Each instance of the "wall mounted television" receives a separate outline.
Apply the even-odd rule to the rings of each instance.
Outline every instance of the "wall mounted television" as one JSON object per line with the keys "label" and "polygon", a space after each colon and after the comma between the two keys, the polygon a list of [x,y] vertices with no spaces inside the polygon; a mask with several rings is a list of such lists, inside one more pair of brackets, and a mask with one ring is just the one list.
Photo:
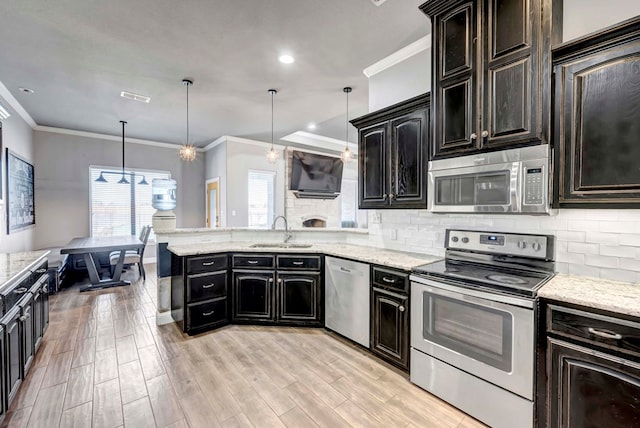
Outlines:
{"label": "wall mounted television", "polygon": [[298,151],[293,151],[292,156],[292,165],[291,170],[290,189],[299,197],[329,198],[333,198],[337,197],[341,190],[343,167],[343,163],[340,158]]}

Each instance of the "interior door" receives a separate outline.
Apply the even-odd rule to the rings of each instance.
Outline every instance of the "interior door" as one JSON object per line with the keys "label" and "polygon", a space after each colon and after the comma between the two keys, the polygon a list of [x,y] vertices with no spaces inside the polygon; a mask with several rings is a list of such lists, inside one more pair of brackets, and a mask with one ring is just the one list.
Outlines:
{"label": "interior door", "polygon": [[217,178],[207,184],[207,228],[220,228],[220,215],[219,192],[219,179]]}

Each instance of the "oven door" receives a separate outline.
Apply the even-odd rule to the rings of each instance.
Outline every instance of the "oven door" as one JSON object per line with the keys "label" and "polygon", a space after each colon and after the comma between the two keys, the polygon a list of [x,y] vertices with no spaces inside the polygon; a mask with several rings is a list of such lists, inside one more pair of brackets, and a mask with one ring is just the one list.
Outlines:
{"label": "oven door", "polygon": [[468,289],[412,276],[411,291],[411,346],[416,349],[468,373],[492,383],[533,401],[533,387],[535,344],[535,317],[533,301]]}

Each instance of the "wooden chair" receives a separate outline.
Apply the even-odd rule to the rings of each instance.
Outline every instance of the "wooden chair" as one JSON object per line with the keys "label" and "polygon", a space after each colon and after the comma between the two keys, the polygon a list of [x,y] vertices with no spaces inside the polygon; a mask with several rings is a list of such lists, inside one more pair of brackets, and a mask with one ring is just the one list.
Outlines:
{"label": "wooden chair", "polygon": [[[144,269],[143,261],[144,251],[146,247],[151,230],[151,226],[143,226],[139,239],[143,242],[144,246],[140,250],[134,251],[130,250],[125,253],[124,265],[128,265],[137,264],[139,271],[140,275],[143,279],[143,281],[146,280],[146,273]],[[110,262],[112,273],[118,261],[119,256],[120,252],[116,251],[109,254]]]}

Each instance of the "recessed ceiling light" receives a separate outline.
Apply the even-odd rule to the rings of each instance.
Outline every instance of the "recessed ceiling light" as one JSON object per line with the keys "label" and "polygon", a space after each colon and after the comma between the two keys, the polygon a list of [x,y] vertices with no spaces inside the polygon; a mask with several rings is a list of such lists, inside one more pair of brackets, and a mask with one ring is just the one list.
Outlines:
{"label": "recessed ceiling light", "polygon": [[310,123],[307,125],[307,129],[311,130],[315,130],[316,128],[316,124],[314,123]]}
{"label": "recessed ceiling light", "polygon": [[282,63],[286,64],[290,64],[294,62],[296,60],[290,55],[286,54],[279,56],[279,61]]}
{"label": "recessed ceiling light", "polygon": [[23,87],[19,87],[18,89],[22,92],[30,94],[33,94],[34,92],[35,91],[29,88]]}
{"label": "recessed ceiling light", "polygon": [[150,103],[150,97],[126,91],[122,91],[120,95],[122,97],[129,99],[146,103]]}

